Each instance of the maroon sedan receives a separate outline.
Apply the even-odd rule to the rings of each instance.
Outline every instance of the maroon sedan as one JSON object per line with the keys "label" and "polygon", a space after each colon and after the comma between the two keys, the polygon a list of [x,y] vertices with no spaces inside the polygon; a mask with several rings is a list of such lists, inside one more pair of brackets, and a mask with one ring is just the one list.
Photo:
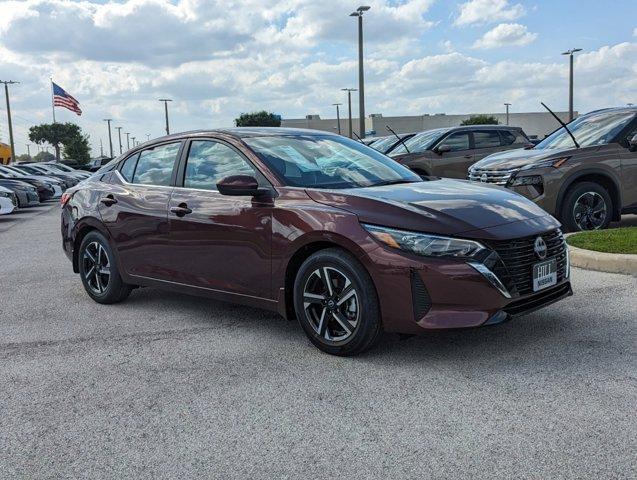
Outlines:
{"label": "maroon sedan", "polygon": [[89,295],[100,304],[123,301],[135,286],[152,286],[270,309],[290,319],[296,318],[311,341],[321,350],[342,356],[360,353],[374,344],[382,331],[416,334],[432,329],[475,327],[496,323],[534,310],[571,295],[568,252],[557,221],[529,200],[504,189],[455,180],[423,179],[377,151],[349,139],[324,132],[266,128],[239,128],[185,133],[164,137],[133,149],[63,196],[62,225],[63,246]]}

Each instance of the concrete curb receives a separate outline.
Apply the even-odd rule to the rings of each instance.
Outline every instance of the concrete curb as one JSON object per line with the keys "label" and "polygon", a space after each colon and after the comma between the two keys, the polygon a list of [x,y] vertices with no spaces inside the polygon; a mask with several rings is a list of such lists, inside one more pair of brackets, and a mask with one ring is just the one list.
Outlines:
{"label": "concrete curb", "polygon": [[571,266],[586,269],[613,273],[617,273],[637,276],[637,255],[629,254],[615,254],[582,249],[568,244],[570,255],[570,262]]}

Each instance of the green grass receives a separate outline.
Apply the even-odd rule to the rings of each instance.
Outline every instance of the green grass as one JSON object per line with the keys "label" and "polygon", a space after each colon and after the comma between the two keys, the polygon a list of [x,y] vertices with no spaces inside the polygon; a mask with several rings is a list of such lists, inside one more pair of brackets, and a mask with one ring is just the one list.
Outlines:
{"label": "green grass", "polygon": [[622,228],[582,232],[567,237],[567,243],[575,247],[602,252],[628,254],[637,254],[637,227]]}

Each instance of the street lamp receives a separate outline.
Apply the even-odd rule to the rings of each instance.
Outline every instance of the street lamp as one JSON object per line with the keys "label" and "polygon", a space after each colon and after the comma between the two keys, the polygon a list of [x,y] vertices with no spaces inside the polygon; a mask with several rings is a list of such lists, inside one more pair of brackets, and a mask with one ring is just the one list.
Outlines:
{"label": "street lamp", "polygon": [[148,142],[150,138],[150,134],[146,134],[147,140]]}
{"label": "street lamp", "polygon": [[359,73],[359,132],[360,138],[365,138],[365,117],[364,94],[364,79],[363,56],[363,13],[369,10],[370,6],[359,6],[356,11],[351,13],[350,16],[358,18],[358,27]]}
{"label": "street lamp", "polygon": [[121,133],[121,129],[124,127],[119,126],[117,127],[115,127],[118,131],[119,146],[120,156],[123,152],[122,142]]}
{"label": "street lamp", "polygon": [[342,91],[346,91],[348,96],[348,101],[349,129],[349,138],[353,138],[352,120],[351,99],[351,92],[356,91],[358,90],[351,88],[343,88]]}
{"label": "street lamp", "polygon": [[166,135],[170,134],[169,126],[168,107],[168,102],[170,102],[173,100],[169,99],[166,98],[157,100],[164,103],[165,111],[165,125]]}
{"label": "street lamp", "polygon": [[126,138],[127,150],[131,149],[130,148],[130,132],[125,132]]}
{"label": "street lamp", "polygon": [[112,141],[111,128],[111,123],[112,119],[108,118],[110,119],[103,119],[103,121],[107,122],[108,128],[108,132],[110,151],[110,158],[114,158]]}
{"label": "street lamp", "polygon": [[[9,85],[19,84],[18,82],[11,80],[6,81],[0,81],[0,83],[4,83],[5,93],[6,105],[8,124],[9,136],[11,153],[10,151],[10,161],[15,163],[15,149],[13,132],[11,112],[9,93]],[[59,162],[59,154],[57,158]]]}
{"label": "street lamp", "polygon": [[336,106],[337,124],[338,134],[341,135],[340,116],[340,112],[339,107],[343,104],[341,103],[334,103],[333,106]]}
{"label": "street lamp", "polygon": [[506,124],[508,127],[509,123],[509,108],[511,105],[511,103],[504,103],[504,104],[506,108]]}
{"label": "street lamp", "polygon": [[583,50],[580,48],[575,48],[562,53],[562,55],[568,55],[570,60],[569,83],[569,121],[572,121],[574,117],[573,100],[573,65],[574,63],[573,58],[575,53]]}

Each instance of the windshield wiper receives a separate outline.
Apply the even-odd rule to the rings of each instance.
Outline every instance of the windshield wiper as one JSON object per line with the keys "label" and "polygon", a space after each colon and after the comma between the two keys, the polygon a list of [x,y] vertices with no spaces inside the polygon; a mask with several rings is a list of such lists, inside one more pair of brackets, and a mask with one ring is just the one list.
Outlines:
{"label": "windshield wiper", "polygon": [[392,133],[399,141],[394,147],[395,149],[398,145],[403,144],[404,147],[408,154],[410,152],[408,148],[405,143],[406,137],[400,138],[392,128],[388,125],[386,125],[386,129]]}
{"label": "windshield wiper", "polygon": [[383,186],[384,186],[400,184],[409,183],[419,183],[419,181],[414,180],[410,180],[400,179],[398,180],[390,180],[377,183],[368,186],[372,187]]}
{"label": "windshield wiper", "polygon": [[575,146],[576,146],[579,150],[580,146],[576,140],[575,137],[568,127],[551,109],[542,102],[541,103],[541,104],[562,126],[567,131],[571,138]]}
{"label": "windshield wiper", "polygon": [[360,143],[365,144],[362,140],[360,136],[355,132],[353,131],[352,133],[355,135]]}

